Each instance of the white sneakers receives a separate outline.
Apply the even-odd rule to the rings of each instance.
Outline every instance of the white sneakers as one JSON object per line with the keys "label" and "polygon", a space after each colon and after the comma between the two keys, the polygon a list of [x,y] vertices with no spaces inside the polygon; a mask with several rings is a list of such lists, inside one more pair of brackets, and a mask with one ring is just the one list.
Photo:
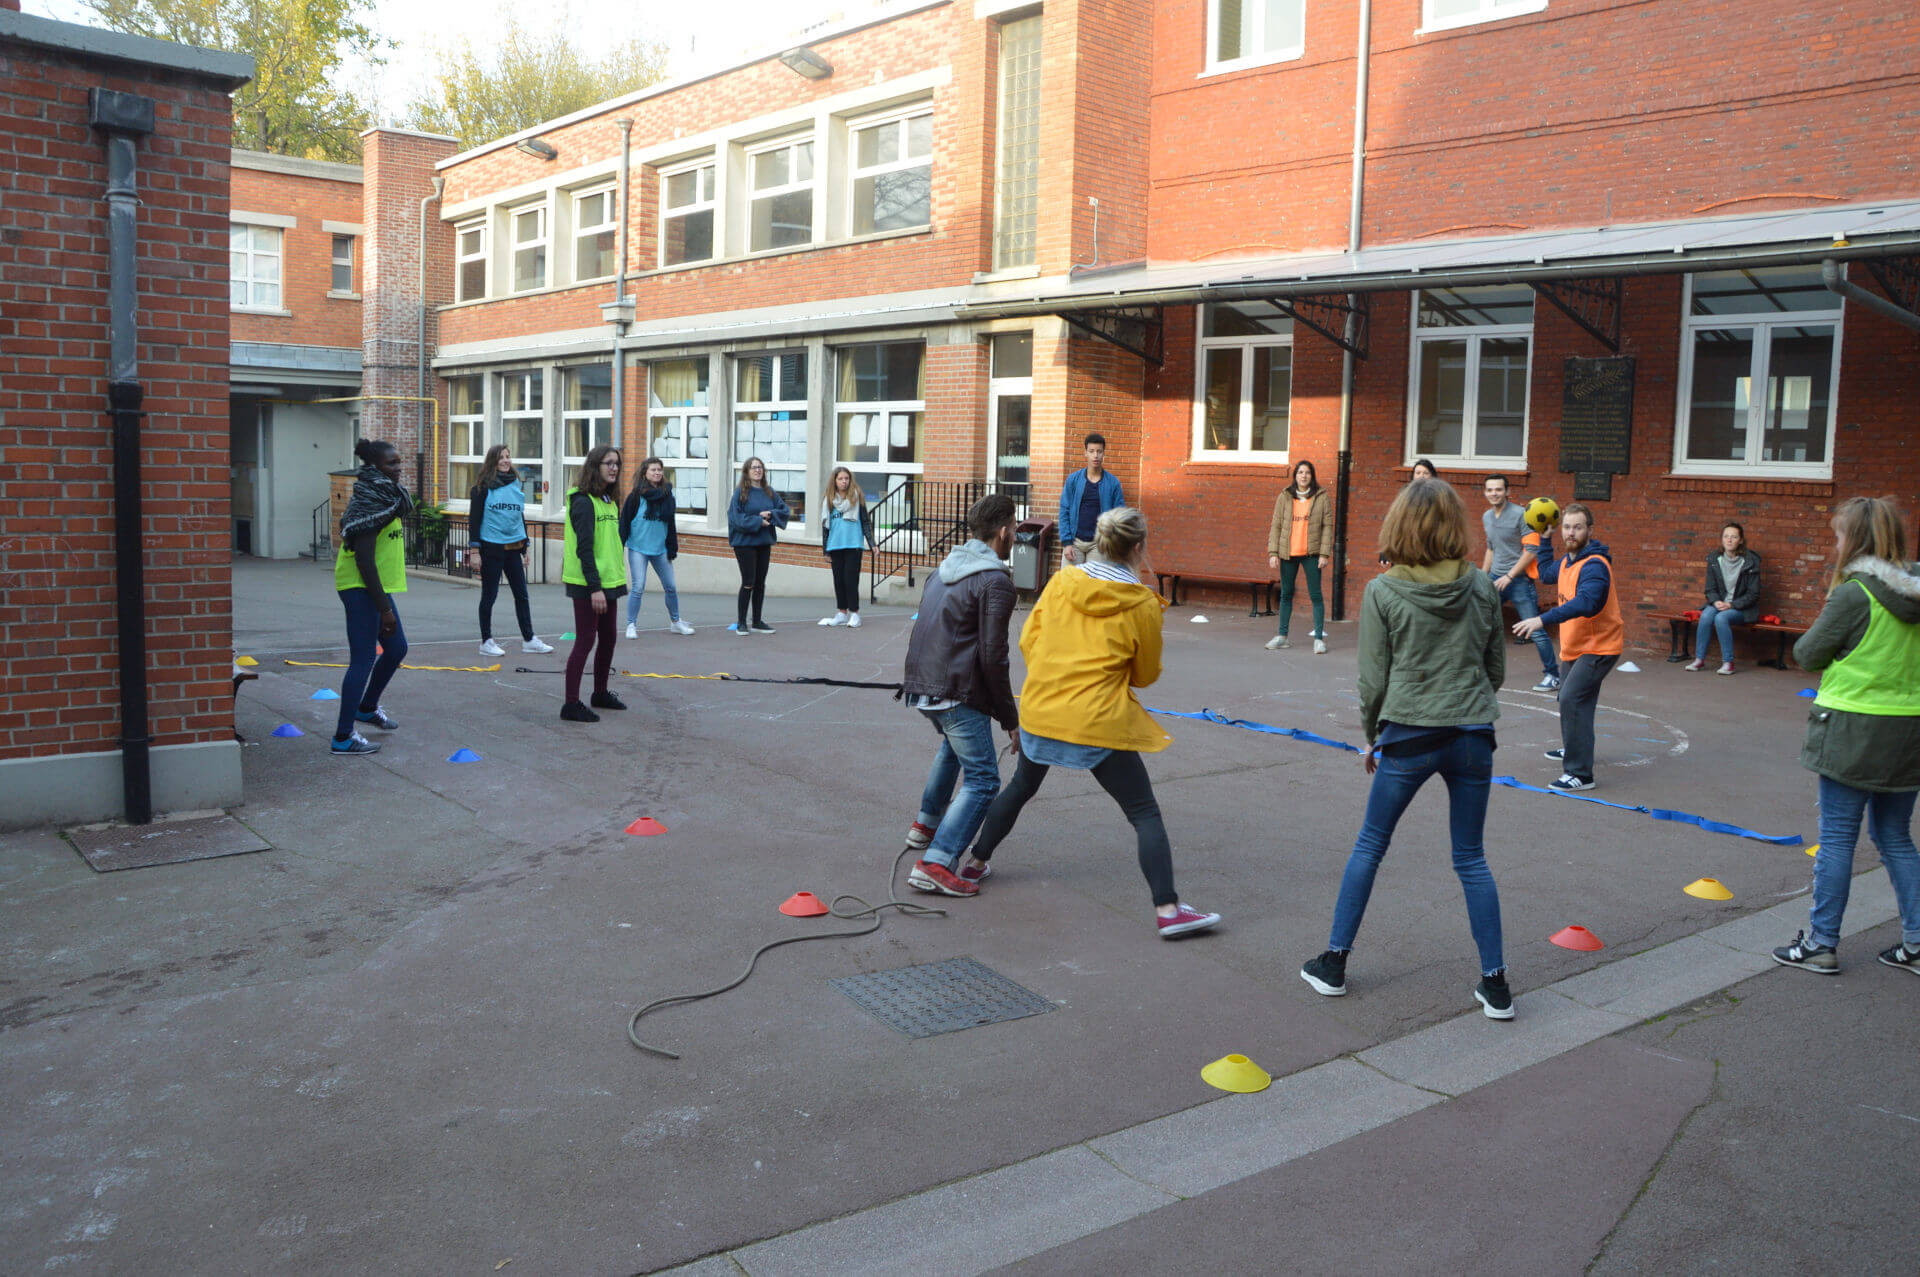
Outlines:
{"label": "white sneakers", "polygon": [[541,654],[553,652],[553,647],[537,635],[523,642],[521,649],[523,653],[530,653]]}
{"label": "white sneakers", "polygon": [[[862,624],[861,618],[859,612],[854,612],[850,614],[847,624],[849,628],[859,628]],[[1722,671],[1726,673],[1731,671]]]}
{"label": "white sneakers", "polygon": [[675,619],[669,626],[669,632],[678,635],[691,635],[695,632],[694,627],[682,620]]}
{"label": "white sneakers", "polygon": [[478,650],[480,654],[497,657],[505,655],[505,650],[494,640],[490,638],[480,644]]}
{"label": "white sneakers", "polygon": [[822,619],[816,624],[821,627],[840,627],[859,628],[862,624],[859,612],[837,611],[834,616]]}
{"label": "white sneakers", "polygon": [[1291,645],[1286,635],[1275,635],[1266,642],[1264,646],[1266,650],[1276,650],[1289,648]]}
{"label": "white sneakers", "polygon": [[630,623],[625,626],[624,637],[628,639],[638,639],[638,633],[636,624]]}
{"label": "white sneakers", "polygon": [[1313,641],[1313,652],[1316,654],[1327,654],[1328,648],[1324,638],[1319,637],[1315,637]]}

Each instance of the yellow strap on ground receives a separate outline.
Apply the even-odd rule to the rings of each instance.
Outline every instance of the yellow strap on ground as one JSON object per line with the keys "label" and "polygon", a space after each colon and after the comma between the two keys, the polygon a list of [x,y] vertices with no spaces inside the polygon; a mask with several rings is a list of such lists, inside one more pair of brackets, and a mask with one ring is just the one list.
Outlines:
{"label": "yellow strap on ground", "polygon": [[[503,666],[498,663],[486,666],[447,667],[403,664],[399,667],[404,670],[435,672],[499,672]],[[283,664],[300,667],[341,669],[348,668],[346,663],[311,662],[284,659]]]}
{"label": "yellow strap on ground", "polygon": [[702,675],[656,673],[648,672],[643,673],[623,670],[619,672],[623,677],[642,678],[707,680],[730,680],[736,676],[726,672]]}

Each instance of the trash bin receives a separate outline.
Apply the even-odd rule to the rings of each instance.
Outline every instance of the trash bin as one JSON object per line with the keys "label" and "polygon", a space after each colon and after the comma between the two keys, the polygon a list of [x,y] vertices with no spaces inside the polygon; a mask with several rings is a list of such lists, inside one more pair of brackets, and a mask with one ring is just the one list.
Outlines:
{"label": "trash bin", "polygon": [[1056,525],[1053,520],[1029,519],[1016,525],[1010,556],[1013,582],[1017,590],[1039,591],[1047,579]]}

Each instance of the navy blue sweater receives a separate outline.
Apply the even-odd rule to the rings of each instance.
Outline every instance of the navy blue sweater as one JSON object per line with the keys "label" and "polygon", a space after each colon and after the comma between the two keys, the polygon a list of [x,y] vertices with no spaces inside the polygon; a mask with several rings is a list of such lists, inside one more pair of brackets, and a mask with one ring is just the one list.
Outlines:
{"label": "navy blue sweater", "polygon": [[[756,487],[748,489],[743,499],[737,491],[728,506],[728,531],[730,544],[734,546],[774,545],[778,539],[775,529],[784,528],[789,520],[789,508],[778,492]],[[761,511],[772,511],[772,519],[764,525],[760,517]]]}
{"label": "navy blue sweater", "polygon": [[1610,551],[1604,543],[1590,540],[1580,551],[1559,560],[1548,558],[1539,562],[1539,577],[1542,584],[1557,584],[1560,573],[1566,566],[1578,560],[1597,555],[1605,566],[1603,571],[1583,570],[1575,597],[1541,614],[1540,619],[1544,624],[1554,625],[1568,619],[1597,616],[1604,606],[1612,584]]}

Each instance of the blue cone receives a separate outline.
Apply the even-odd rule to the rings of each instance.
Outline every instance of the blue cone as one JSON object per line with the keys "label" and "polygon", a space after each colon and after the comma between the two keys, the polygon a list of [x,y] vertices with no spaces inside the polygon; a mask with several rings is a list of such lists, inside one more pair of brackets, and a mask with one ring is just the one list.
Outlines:
{"label": "blue cone", "polygon": [[472,763],[482,761],[482,755],[464,747],[457,750],[446,760],[450,763]]}
{"label": "blue cone", "polygon": [[271,736],[282,738],[295,738],[305,736],[304,732],[292,723],[284,723],[272,731]]}
{"label": "blue cone", "polygon": [[339,700],[339,694],[328,688],[319,688],[310,697],[310,699],[323,701],[328,700]]}
{"label": "blue cone", "polygon": [[917,611],[912,616],[909,620],[916,621],[919,619],[919,615]]}
{"label": "blue cone", "polygon": [[1798,697],[1812,699],[1817,696],[1817,689],[1801,689],[1797,694]]}

